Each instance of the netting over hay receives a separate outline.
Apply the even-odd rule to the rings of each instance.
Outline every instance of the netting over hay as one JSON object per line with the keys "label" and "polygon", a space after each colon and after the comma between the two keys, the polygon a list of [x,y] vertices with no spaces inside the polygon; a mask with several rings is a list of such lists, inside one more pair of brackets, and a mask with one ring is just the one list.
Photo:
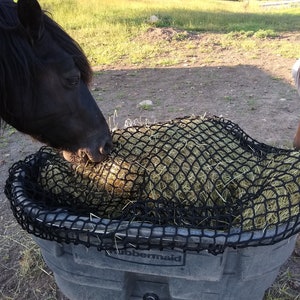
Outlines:
{"label": "netting over hay", "polygon": [[195,117],[178,119],[165,123],[131,127],[113,132],[114,149],[109,159],[100,164],[72,165],[63,160],[59,154],[48,148],[42,148],[39,152],[12,166],[5,190],[16,218],[23,228],[41,238],[69,243],[82,244],[108,250],[134,247],[142,249],[166,248],[201,251],[205,249],[213,253],[223,252],[226,246],[240,247],[272,244],[299,232],[300,184],[300,152],[275,148],[258,142],[249,137],[239,126],[226,119],[214,117]]}

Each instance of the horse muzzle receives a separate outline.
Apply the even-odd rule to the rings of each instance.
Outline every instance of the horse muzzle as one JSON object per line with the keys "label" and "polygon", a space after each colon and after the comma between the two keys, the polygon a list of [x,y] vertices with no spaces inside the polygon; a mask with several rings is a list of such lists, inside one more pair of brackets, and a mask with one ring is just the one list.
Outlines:
{"label": "horse muzzle", "polygon": [[111,142],[107,142],[102,148],[102,146],[98,148],[93,149],[91,148],[83,148],[78,150],[74,152],[64,150],[62,151],[64,159],[65,159],[69,162],[77,164],[80,164],[90,162],[98,163],[104,161],[108,156],[112,149],[112,144]]}

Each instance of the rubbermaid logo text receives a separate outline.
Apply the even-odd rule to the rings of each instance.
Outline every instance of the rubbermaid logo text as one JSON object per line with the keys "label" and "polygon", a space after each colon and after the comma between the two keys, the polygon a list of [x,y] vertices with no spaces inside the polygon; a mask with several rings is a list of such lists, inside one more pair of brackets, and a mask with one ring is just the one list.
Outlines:
{"label": "rubbermaid logo text", "polygon": [[127,249],[121,250],[109,251],[106,255],[112,258],[133,263],[162,266],[183,266],[185,263],[185,258],[184,253],[173,251],[160,251],[148,250],[150,251],[143,250]]}

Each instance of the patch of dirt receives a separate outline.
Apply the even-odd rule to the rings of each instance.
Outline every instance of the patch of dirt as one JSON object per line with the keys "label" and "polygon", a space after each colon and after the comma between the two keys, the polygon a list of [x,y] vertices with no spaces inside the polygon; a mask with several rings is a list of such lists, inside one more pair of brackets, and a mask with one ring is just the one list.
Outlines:
{"label": "patch of dirt", "polygon": [[[101,109],[113,127],[123,127],[125,123],[132,123],[163,121],[189,115],[202,115],[206,113],[223,116],[237,123],[251,136],[261,142],[281,147],[292,147],[292,141],[300,116],[300,100],[291,78],[291,68],[295,60],[286,58],[264,51],[254,58],[241,51],[223,48],[217,44],[213,44],[213,37],[207,34],[197,38],[191,37],[195,43],[206,43],[213,48],[215,60],[207,62],[205,53],[201,53],[191,62],[187,59],[176,66],[169,68],[134,68],[130,66],[115,66],[109,69],[98,68],[91,89]],[[32,252],[36,256],[36,249],[29,235],[21,229],[13,217],[3,190],[9,167],[15,162],[36,151],[41,145],[30,138],[8,128],[6,128],[0,138],[0,253],[0,299],[32,300],[37,299],[65,299],[56,286],[50,270],[44,265],[30,263],[29,268],[33,272],[24,272],[24,255]],[[283,267],[281,276],[279,276],[272,289],[266,295],[279,293],[277,299],[295,299],[300,292],[299,282],[300,266],[300,259],[295,253]],[[146,38],[169,39],[171,43],[179,31],[162,30],[146,32]],[[152,100],[153,107],[141,108],[138,104],[144,100]],[[283,285],[289,296],[279,294]],[[291,42],[300,37],[297,35],[288,35]],[[300,242],[298,242],[296,250],[299,256]]]}

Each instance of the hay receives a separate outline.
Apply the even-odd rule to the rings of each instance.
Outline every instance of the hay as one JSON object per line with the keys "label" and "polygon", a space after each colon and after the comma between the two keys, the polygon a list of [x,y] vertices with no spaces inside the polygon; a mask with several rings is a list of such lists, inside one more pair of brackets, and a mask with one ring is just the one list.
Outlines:
{"label": "hay", "polygon": [[[99,164],[71,166],[74,172],[70,177],[63,174],[61,166],[57,166],[53,162],[42,169],[40,183],[45,189],[56,195],[71,194],[82,207],[96,207],[92,211],[102,217],[118,217],[135,204],[144,202],[144,211],[140,214],[146,214],[151,222],[166,222],[177,225],[204,226],[211,228],[227,229],[234,226],[247,230],[263,229],[283,223],[299,214],[300,156],[299,152],[293,151],[286,153],[270,153],[251,148],[250,143],[246,144],[241,132],[233,128],[226,128],[223,123],[209,118],[186,118],[162,124],[134,127],[115,131],[113,135],[114,149],[109,159]],[[165,212],[162,206],[156,207],[155,201],[165,203]],[[60,164],[67,165],[60,160]]]}

